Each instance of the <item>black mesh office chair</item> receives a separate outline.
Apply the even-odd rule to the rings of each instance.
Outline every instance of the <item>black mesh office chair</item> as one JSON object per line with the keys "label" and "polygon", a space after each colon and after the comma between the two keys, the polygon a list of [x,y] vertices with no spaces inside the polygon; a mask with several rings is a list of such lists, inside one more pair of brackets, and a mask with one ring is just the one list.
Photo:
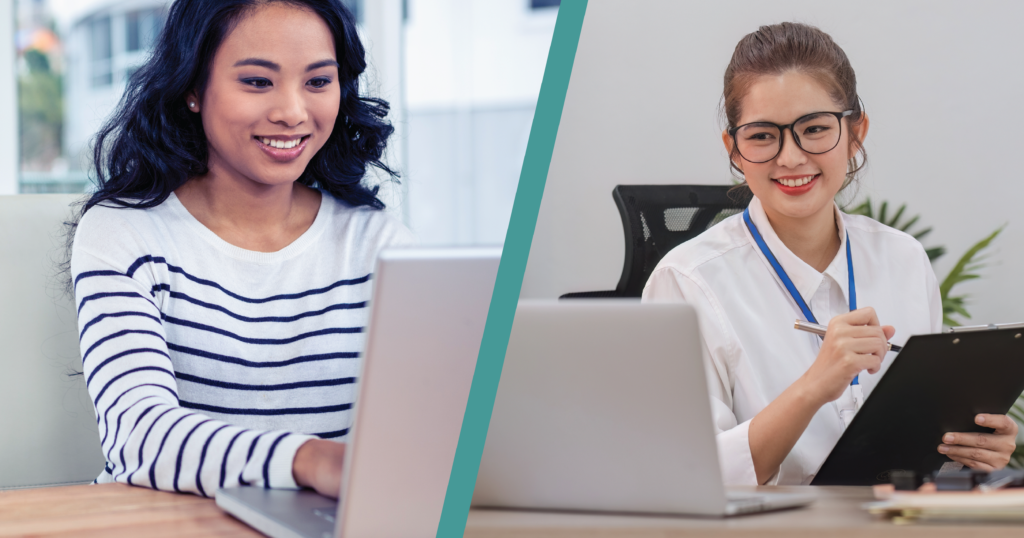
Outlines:
{"label": "black mesh office chair", "polygon": [[625,240],[625,257],[621,277],[615,290],[569,293],[562,295],[561,299],[591,298],[640,297],[645,284],[659,261],[674,247],[693,238],[725,218],[740,212],[750,203],[751,195],[748,189],[724,185],[619,185],[614,188],[612,194],[621,216]]}

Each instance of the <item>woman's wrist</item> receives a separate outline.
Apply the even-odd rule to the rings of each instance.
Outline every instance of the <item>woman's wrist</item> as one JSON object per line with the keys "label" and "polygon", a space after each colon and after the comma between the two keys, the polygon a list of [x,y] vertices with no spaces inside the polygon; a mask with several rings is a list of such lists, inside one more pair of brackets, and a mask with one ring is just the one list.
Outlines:
{"label": "woman's wrist", "polygon": [[819,384],[808,378],[806,373],[792,384],[786,392],[790,392],[791,398],[801,406],[811,409],[815,412],[828,402],[828,401],[818,389]]}
{"label": "woman's wrist", "polygon": [[310,477],[314,474],[312,468],[316,463],[316,459],[314,454],[316,449],[315,444],[316,439],[310,439],[299,446],[293,459],[292,472],[295,483],[301,487],[311,487]]}
{"label": "woman's wrist", "polygon": [[346,445],[338,442],[320,439],[310,439],[301,445],[296,452],[292,465],[293,477],[298,486],[310,488],[323,495],[336,498],[340,490],[341,478]]}

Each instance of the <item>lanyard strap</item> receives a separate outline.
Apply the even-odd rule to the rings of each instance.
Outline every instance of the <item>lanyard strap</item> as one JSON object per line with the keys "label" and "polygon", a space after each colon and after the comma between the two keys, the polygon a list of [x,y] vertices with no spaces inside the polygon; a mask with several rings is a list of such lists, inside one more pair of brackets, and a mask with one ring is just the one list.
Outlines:
{"label": "lanyard strap", "polygon": [[[745,209],[743,215],[744,220],[756,243],[771,265],[801,310],[806,320],[812,323],[818,322],[788,275],[771,251],[751,219],[749,213],[749,209]],[[849,236],[847,231],[846,244],[846,250],[848,266],[849,300],[849,306],[850,312],[857,309],[855,282]]]}
{"label": "lanyard strap", "polygon": [[[744,220],[755,241],[801,310],[806,320],[812,323],[817,323],[816,319],[810,309],[781,265],[770,250],[751,219],[749,213],[749,209],[745,209],[743,215]],[[856,291],[849,236],[847,231],[846,238],[846,250],[848,266],[849,290],[849,307],[850,311],[856,310]],[[859,385],[859,376],[855,376],[850,385]]]}

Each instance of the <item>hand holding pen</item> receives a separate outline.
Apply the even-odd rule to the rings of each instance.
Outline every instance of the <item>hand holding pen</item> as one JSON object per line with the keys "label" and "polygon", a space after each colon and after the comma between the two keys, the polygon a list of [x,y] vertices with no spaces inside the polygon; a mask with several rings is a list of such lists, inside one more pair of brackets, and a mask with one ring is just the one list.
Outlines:
{"label": "hand holding pen", "polygon": [[798,382],[812,402],[822,405],[840,398],[854,379],[863,371],[874,374],[879,371],[884,357],[889,350],[888,340],[894,335],[895,329],[891,326],[881,326],[873,308],[865,307],[832,318],[826,330],[827,335],[824,339],[815,362],[811,365]]}
{"label": "hand holding pen", "polygon": [[[827,327],[817,324],[797,319],[794,324],[795,329],[815,334],[824,337],[827,332]],[[887,343],[889,351],[898,352],[902,351],[902,347],[898,345]]]}

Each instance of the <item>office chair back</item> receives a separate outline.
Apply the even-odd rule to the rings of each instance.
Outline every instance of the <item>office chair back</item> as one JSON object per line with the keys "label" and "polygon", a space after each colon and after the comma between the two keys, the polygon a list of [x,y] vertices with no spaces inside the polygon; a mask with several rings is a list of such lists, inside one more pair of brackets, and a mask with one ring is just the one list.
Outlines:
{"label": "office chair back", "polygon": [[57,265],[63,254],[63,223],[70,214],[69,204],[82,195],[33,195],[0,196],[0,489],[36,487],[91,482],[102,471],[104,464],[93,407],[81,375],[68,375],[81,369],[76,312],[73,299],[64,294],[58,275]]}
{"label": "office chair back", "polygon": [[680,244],[693,238],[725,218],[740,212],[748,205],[752,196],[748,189],[725,185],[618,185],[613,190],[612,196],[618,208],[623,226],[625,245],[624,263],[619,282],[615,290],[564,294],[562,298],[640,297],[647,281],[656,266],[667,253]]}

